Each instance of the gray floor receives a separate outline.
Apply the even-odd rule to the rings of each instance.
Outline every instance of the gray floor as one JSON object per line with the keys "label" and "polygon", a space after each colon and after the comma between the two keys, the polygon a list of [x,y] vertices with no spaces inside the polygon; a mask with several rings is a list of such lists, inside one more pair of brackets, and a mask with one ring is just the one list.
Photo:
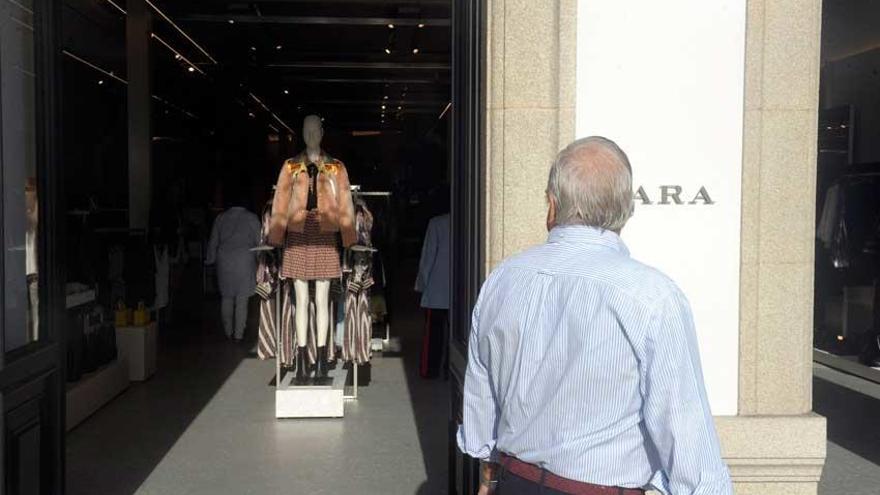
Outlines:
{"label": "gray floor", "polygon": [[448,382],[420,380],[415,369],[421,323],[416,312],[397,316],[394,327],[404,336],[404,356],[374,358],[372,383],[361,391],[359,401],[347,403],[344,420],[276,420],[274,416],[273,361],[259,361],[247,349],[222,340],[215,330],[206,329],[198,336],[165,343],[158,374],[146,383],[134,386],[67,436],[67,482],[69,495],[196,494],[444,494],[447,486]]}
{"label": "gray floor", "polygon": [[880,491],[880,385],[830,369],[817,364],[814,368],[814,410],[828,419],[828,455],[820,487],[820,495],[877,495]]}

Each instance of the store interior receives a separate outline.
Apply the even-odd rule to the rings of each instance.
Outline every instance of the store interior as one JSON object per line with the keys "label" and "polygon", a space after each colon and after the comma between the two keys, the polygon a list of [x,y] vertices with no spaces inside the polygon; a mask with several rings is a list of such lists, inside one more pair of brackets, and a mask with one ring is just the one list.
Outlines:
{"label": "store interior", "polygon": [[823,5],[822,58],[819,93],[818,152],[816,189],[817,193],[815,271],[814,359],[823,364],[876,381],[880,381],[880,243],[880,142],[880,47],[880,6],[874,2],[827,2]]}
{"label": "store interior", "polygon": [[[65,257],[67,289],[67,493],[313,493],[331,486],[334,493],[381,493],[392,479],[407,493],[446,493],[449,391],[442,372],[426,380],[424,366],[426,316],[415,288],[428,221],[449,211],[451,5],[446,0],[340,1],[63,0],[62,67]],[[369,211],[366,241],[358,215],[356,246],[365,246],[372,278],[365,295],[368,330],[359,330],[367,358],[350,356],[340,343],[349,333],[347,291],[352,290],[345,226],[330,234],[342,275],[332,280],[328,348],[335,347],[336,357],[310,357],[303,386],[320,386],[318,361],[344,381],[344,418],[277,418],[276,391],[297,372],[297,363],[283,361],[279,334],[299,325],[266,302],[293,305],[293,290],[249,295],[243,341],[226,336],[221,311],[223,268],[213,261],[211,238],[216,219],[234,206],[246,208],[260,223],[260,246],[266,247],[266,226],[276,217],[271,202],[291,159],[307,147],[302,128],[307,116],[318,116],[321,149],[344,166],[351,188],[333,189],[336,198],[350,197],[356,212]],[[263,353],[261,333],[266,318],[284,322],[271,332],[279,352]],[[253,256],[281,270],[284,249],[266,250]],[[317,309],[312,310],[309,322],[312,340]],[[318,284],[309,293],[317,308]],[[276,275],[274,288],[290,286]]]}

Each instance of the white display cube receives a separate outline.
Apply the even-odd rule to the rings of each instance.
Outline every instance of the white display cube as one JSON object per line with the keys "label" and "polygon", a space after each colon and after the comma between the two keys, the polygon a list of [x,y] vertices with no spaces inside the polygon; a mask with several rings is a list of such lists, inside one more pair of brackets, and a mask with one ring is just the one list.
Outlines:
{"label": "white display cube", "polygon": [[307,385],[299,386],[290,384],[293,377],[292,372],[286,374],[276,389],[276,418],[338,418],[344,416],[344,388],[347,372],[339,366],[334,370],[330,371],[328,375],[333,382],[327,385]]}
{"label": "white display cube", "polygon": [[143,326],[116,327],[116,340],[119,357],[123,357],[127,360],[129,367],[129,378],[133,381],[144,381],[153,375],[156,370],[156,364],[158,341],[158,331],[157,326],[155,322]]}

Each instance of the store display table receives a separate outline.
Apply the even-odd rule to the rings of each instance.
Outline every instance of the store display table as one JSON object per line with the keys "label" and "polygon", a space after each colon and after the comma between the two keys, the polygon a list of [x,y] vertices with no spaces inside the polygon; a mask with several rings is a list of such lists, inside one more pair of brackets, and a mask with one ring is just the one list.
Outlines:
{"label": "store display table", "polygon": [[157,326],[154,322],[144,326],[129,326],[116,328],[116,340],[119,357],[127,359],[129,367],[129,378],[133,381],[145,381],[156,372],[156,364],[158,332]]}
{"label": "store display table", "polygon": [[287,372],[282,378],[276,389],[276,418],[335,418],[344,416],[344,388],[347,371],[338,366],[327,375],[333,382],[328,385],[310,385],[298,386],[292,384],[294,372]]}

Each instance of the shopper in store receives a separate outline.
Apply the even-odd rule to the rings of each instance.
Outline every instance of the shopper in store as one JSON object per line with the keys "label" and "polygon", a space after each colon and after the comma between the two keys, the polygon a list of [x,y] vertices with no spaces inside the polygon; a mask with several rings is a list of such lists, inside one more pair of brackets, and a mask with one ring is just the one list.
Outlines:
{"label": "shopper in store", "polygon": [[619,235],[633,209],[632,172],[626,155],[614,142],[598,136],[577,140],[559,154],[550,172],[547,190],[549,239],[546,243],[505,261],[491,274],[482,289],[474,311],[464,392],[463,423],[457,436],[460,450],[482,461],[480,493],[525,494],[642,494],[644,489],[657,488],[670,495],[733,495],[730,477],[723,461],[703,382],[693,319],[687,300],[675,283],[658,271],[632,259]]}
{"label": "shopper in store", "polygon": [[217,278],[222,301],[221,310],[224,331],[227,337],[241,342],[248,318],[248,300],[255,293],[256,279],[256,254],[250,250],[260,244],[261,223],[256,215],[243,206],[245,204],[243,191],[235,184],[231,184],[226,190],[226,202],[230,207],[224,211],[215,219],[208,246],[206,264],[217,266]]}
{"label": "shopper in store", "polygon": [[[415,289],[422,294],[420,304],[425,312],[425,324],[419,370],[421,377],[429,379],[438,378],[442,367],[445,372],[444,358],[447,354],[450,266],[450,216],[448,212],[431,218],[428,224],[422,249]],[[444,195],[448,198],[448,189]]]}

